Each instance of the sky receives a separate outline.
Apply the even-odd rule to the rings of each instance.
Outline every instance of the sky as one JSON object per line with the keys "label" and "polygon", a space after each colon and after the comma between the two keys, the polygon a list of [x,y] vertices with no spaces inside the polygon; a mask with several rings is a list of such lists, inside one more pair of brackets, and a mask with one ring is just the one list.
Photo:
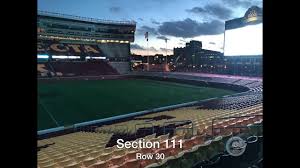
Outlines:
{"label": "sky", "polygon": [[[262,0],[38,0],[38,10],[68,14],[86,17],[119,21],[127,20],[136,22],[135,40],[131,45],[131,52],[137,54],[146,55],[147,53],[152,54],[173,54],[173,47],[184,47],[186,42],[193,40],[197,40],[202,41],[202,45],[204,49],[208,49],[223,52],[223,48],[225,21],[241,17],[244,15],[248,8],[254,5],[262,7]],[[145,32],[149,32],[149,37],[148,46],[144,36]],[[169,39],[166,45],[165,39]]]}

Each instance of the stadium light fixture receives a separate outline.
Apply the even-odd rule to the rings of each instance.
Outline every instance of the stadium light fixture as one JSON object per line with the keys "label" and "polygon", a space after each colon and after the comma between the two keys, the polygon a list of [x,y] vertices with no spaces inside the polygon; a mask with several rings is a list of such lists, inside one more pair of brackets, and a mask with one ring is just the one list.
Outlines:
{"label": "stadium light fixture", "polygon": [[52,58],[63,59],[67,59],[65,58],[72,59],[78,59],[81,57],[79,56],[63,56],[53,55]]}
{"label": "stadium light fixture", "polygon": [[87,59],[106,59],[106,57],[92,57],[88,56],[88,57],[85,58]]}
{"label": "stadium light fixture", "polygon": [[37,57],[40,58],[49,58],[49,56],[45,54],[46,55],[40,54],[38,54]]}

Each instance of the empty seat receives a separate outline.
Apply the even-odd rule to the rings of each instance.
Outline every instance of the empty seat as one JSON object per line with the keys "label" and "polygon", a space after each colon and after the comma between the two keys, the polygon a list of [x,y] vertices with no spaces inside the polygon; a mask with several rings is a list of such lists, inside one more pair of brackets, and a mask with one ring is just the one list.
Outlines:
{"label": "empty seat", "polygon": [[199,135],[201,136],[195,136],[193,139],[194,146],[195,145],[203,144],[205,140],[205,136],[203,135]]}
{"label": "empty seat", "polygon": [[71,163],[73,164],[65,165],[64,168],[81,168],[81,164],[79,163]]}
{"label": "empty seat", "polygon": [[168,139],[169,137],[169,133],[164,135],[159,136],[157,137],[161,140],[159,141],[164,141]]}
{"label": "empty seat", "polygon": [[44,162],[50,159],[50,158],[46,156],[47,157],[40,157],[38,158],[38,162]]}
{"label": "empty seat", "polygon": [[55,163],[51,163],[51,164],[40,166],[42,168],[58,168],[59,166]]}
{"label": "empty seat", "polygon": [[89,157],[86,155],[82,155],[84,154],[81,155],[76,157],[75,160],[79,162],[80,162],[86,159],[87,158]]}
{"label": "empty seat", "polygon": [[59,162],[60,167],[61,166],[64,166],[76,163],[73,159],[69,159]]}
{"label": "empty seat", "polygon": [[89,154],[90,157],[96,158],[102,154],[102,151],[94,151],[90,153]]}
{"label": "empty seat", "polygon": [[111,158],[108,162],[112,165],[117,165],[118,166],[122,165],[125,161],[126,156],[121,156],[123,157],[115,157]]}
{"label": "empty seat", "polygon": [[89,166],[88,168],[108,168],[108,165],[109,163],[105,161],[101,161],[99,162],[98,162],[94,164]]}
{"label": "empty seat", "polygon": [[110,159],[112,155],[112,151],[111,153],[105,153],[101,155],[97,158],[97,160],[102,161],[106,161]]}
{"label": "empty seat", "polygon": [[113,151],[113,156],[118,156],[125,155],[126,154],[125,149],[121,149]]}
{"label": "empty seat", "polygon": [[160,165],[161,164],[154,162],[156,163],[153,163],[149,165],[148,165],[144,168],[150,168],[159,167]]}
{"label": "empty seat", "polygon": [[90,157],[88,158],[84,160],[83,160],[82,164],[83,162],[83,165],[87,167],[93,164],[97,163],[97,159],[95,158]]}
{"label": "empty seat", "polygon": [[155,148],[143,148],[139,151],[144,154],[151,153],[155,150],[157,149]]}
{"label": "empty seat", "polygon": [[138,152],[139,151],[134,151],[132,152],[128,152],[126,155],[126,160],[131,160],[136,159],[136,155]]}
{"label": "empty seat", "polygon": [[184,141],[182,146],[183,150],[190,150],[194,145],[194,139],[192,139]]}
{"label": "empty seat", "polygon": [[53,160],[47,160],[43,162],[38,162],[39,166],[44,167],[42,166],[49,165],[55,163]]}
{"label": "empty seat", "polygon": [[141,168],[140,160],[134,159],[130,160],[129,160],[125,162],[125,163],[120,166],[120,168]]}
{"label": "empty seat", "polygon": [[80,152],[75,152],[71,154],[69,154],[69,156],[74,157],[74,158],[79,156],[83,154]]}
{"label": "empty seat", "polygon": [[149,135],[144,138],[145,140],[149,140],[155,138],[156,137],[156,133]]}
{"label": "empty seat", "polygon": [[110,153],[114,151],[114,148],[112,147],[107,147],[109,148],[104,148],[102,152],[105,153]]}

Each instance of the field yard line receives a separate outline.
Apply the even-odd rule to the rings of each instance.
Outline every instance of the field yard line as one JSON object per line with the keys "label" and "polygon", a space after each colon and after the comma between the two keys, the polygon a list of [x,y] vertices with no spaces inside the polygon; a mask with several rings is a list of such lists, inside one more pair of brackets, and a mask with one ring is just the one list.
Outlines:
{"label": "field yard line", "polygon": [[48,114],[53,121],[54,121],[57,126],[60,126],[52,114],[52,113],[49,112],[42,102],[41,98],[38,96],[40,100],[40,103],[41,105]]}

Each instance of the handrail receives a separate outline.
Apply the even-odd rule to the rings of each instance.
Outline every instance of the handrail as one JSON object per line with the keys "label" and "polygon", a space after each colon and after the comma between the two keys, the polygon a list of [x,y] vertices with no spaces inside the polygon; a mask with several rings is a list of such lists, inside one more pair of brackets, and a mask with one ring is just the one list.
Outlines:
{"label": "handrail", "polygon": [[[214,122],[217,120],[224,120],[232,118],[246,118],[251,117],[264,116],[260,114],[256,114],[258,115],[252,115],[238,116],[234,116],[224,117],[216,118],[212,119],[211,129],[212,131],[212,136],[214,136],[214,129],[221,129],[219,128],[214,128]],[[244,126],[229,126],[226,128],[247,128]]]}

